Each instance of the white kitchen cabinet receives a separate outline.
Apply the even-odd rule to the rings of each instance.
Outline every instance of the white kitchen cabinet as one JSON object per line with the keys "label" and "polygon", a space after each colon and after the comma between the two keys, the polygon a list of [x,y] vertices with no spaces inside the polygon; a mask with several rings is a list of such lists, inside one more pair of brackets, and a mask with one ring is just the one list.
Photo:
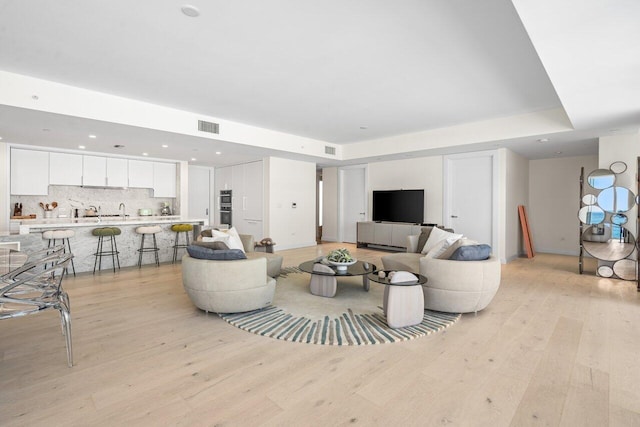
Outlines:
{"label": "white kitchen cabinet", "polygon": [[233,221],[235,222],[240,219],[244,219],[245,202],[244,197],[245,193],[244,180],[244,164],[232,166],[232,185],[231,189],[232,191],[232,209]]}
{"label": "white kitchen cabinet", "polygon": [[106,158],[99,156],[93,156],[83,155],[83,166],[82,185],[87,186],[93,186],[104,187],[106,184]]}
{"label": "white kitchen cabinet", "polygon": [[154,184],[154,162],[149,161],[129,160],[128,163],[128,186],[134,188],[153,188]]}
{"label": "white kitchen cabinet", "polygon": [[83,156],[78,154],[50,152],[49,155],[49,185],[69,185],[78,186],[82,185],[83,165]]}
{"label": "white kitchen cabinet", "polygon": [[170,163],[154,162],[153,168],[154,174],[153,173],[154,180],[153,185],[154,193],[154,197],[175,198],[176,196],[176,185],[177,181],[176,176],[176,163]]}
{"label": "white kitchen cabinet", "polygon": [[128,161],[125,159],[116,158],[112,158],[108,157],[106,160],[106,187],[128,187]]}
{"label": "white kitchen cabinet", "polygon": [[244,183],[243,206],[244,204],[243,218],[247,220],[263,220],[263,161],[244,164]]}
{"label": "white kitchen cabinet", "polygon": [[219,190],[227,190],[232,189],[232,167],[221,167],[215,169],[215,180],[216,196],[219,196]]}
{"label": "white kitchen cabinet", "polygon": [[10,180],[11,195],[48,195],[49,175],[49,153],[44,151],[27,150],[12,148],[10,161],[11,165]]}

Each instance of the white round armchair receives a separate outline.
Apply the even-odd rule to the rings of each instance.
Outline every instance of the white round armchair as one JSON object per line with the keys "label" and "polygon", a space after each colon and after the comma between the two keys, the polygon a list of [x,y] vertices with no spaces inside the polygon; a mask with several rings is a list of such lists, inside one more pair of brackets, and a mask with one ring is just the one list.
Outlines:
{"label": "white round armchair", "polygon": [[500,285],[501,273],[501,264],[496,257],[492,256],[488,259],[479,261],[466,261],[450,260],[424,257],[420,258],[420,274],[425,276],[429,280],[423,286],[425,309],[455,313],[477,312],[486,308],[495,295]]}
{"label": "white round armchair", "polygon": [[262,308],[271,304],[275,292],[276,280],[267,275],[267,258],[260,258],[233,260],[213,260],[197,259],[185,254],[182,259],[182,269],[183,285],[192,302],[199,308],[208,312],[227,313],[245,312]]}

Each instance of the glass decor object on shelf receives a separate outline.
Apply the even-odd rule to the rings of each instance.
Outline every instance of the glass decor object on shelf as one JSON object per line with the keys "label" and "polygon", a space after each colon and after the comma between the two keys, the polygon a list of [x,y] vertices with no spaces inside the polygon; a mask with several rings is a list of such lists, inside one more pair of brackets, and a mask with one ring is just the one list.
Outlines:
{"label": "glass decor object on shelf", "polygon": [[582,202],[586,205],[593,205],[597,203],[597,198],[595,195],[591,194],[587,194],[582,197]]}
{"label": "glass decor object on shelf", "polygon": [[624,187],[613,186],[602,190],[597,197],[598,205],[607,212],[614,213],[628,212],[635,203],[635,195],[628,189]]}
{"label": "glass decor object on shelf", "polygon": [[620,174],[624,173],[627,169],[627,166],[625,162],[619,161],[617,161],[612,163],[609,167],[609,168],[612,172],[616,174]]}
{"label": "glass decor object on shelf", "polygon": [[616,225],[623,225],[627,223],[628,222],[628,218],[625,214],[619,213],[611,216],[611,222]]}
{"label": "glass decor object on shelf", "polygon": [[603,222],[605,218],[605,213],[603,209],[598,206],[594,205],[589,205],[581,208],[578,213],[578,216],[581,222],[588,225],[592,225],[599,224]]}
{"label": "glass decor object on shelf", "polygon": [[582,242],[584,250],[595,258],[606,261],[617,261],[626,258],[632,254],[635,248],[635,239],[631,232],[620,226],[614,226],[608,223],[590,226],[582,233]]}
{"label": "glass decor object on shelf", "polygon": [[587,181],[590,186],[595,189],[604,189],[613,186],[616,178],[614,173],[608,169],[598,169],[591,172],[588,176]]}

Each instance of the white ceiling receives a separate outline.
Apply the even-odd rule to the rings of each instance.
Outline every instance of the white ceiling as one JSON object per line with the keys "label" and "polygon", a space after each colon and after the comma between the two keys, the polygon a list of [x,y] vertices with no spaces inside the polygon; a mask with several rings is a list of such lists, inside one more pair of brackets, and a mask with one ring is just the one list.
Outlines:
{"label": "white ceiling", "polygon": [[[560,108],[564,108],[576,131],[553,135],[530,135],[473,146],[473,150],[506,146],[529,158],[597,153],[597,138],[615,128],[620,132],[636,132],[640,121],[640,25],[640,1],[569,0],[563,1],[488,0],[314,1],[195,1],[202,15],[191,19],[179,12],[183,2],[171,0],[103,1],[0,0],[0,70],[29,76],[337,144],[345,144]],[[87,142],[87,133],[100,133],[99,144],[91,146],[94,151],[113,152],[113,145],[126,140],[126,154],[190,160],[197,157],[196,164],[232,164],[269,155],[305,157],[243,145],[35,111],[6,105],[0,108],[0,135],[8,142],[71,148]],[[398,153],[397,157],[434,153],[426,149],[422,152]],[[171,141],[170,149],[158,149],[161,140]],[[550,137],[549,143],[537,143],[541,137]]]}

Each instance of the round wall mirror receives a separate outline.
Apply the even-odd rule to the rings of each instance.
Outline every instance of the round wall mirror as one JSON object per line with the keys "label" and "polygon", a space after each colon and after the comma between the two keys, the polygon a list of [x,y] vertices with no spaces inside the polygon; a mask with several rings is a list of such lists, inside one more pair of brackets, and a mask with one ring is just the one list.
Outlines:
{"label": "round wall mirror", "polygon": [[582,233],[583,247],[592,257],[607,261],[617,261],[626,258],[632,254],[635,248],[635,238],[628,230],[621,226],[604,223],[605,224],[591,225]]}
{"label": "round wall mirror", "polygon": [[595,189],[604,189],[613,186],[615,182],[615,174],[611,170],[607,169],[598,169],[591,172],[588,177],[587,181],[590,186]]}
{"label": "round wall mirror", "polygon": [[613,276],[614,272],[612,268],[610,266],[606,265],[602,265],[598,267],[597,271],[598,275],[602,277],[609,278]]}
{"label": "round wall mirror", "polygon": [[587,194],[583,196],[582,201],[584,204],[588,205],[592,205],[596,204],[597,200],[596,196],[592,194]]}
{"label": "round wall mirror", "polygon": [[603,209],[598,206],[594,205],[589,205],[581,208],[578,213],[578,217],[582,223],[592,225],[599,224],[603,222],[605,218],[605,213]]}
{"label": "round wall mirror", "polygon": [[628,189],[624,187],[609,187],[600,192],[597,198],[599,206],[607,212],[616,213],[629,211],[635,203],[635,195]]}
{"label": "round wall mirror", "polygon": [[625,259],[617,261],[613,264],[613,271],[620,279],[627,280],[635,280],[636,276],[636,261],[629,259]]}
{"label": "round wall mirror", "polygon": [[627,223],[628,221],[628,217],[624,214],[618,213],[620,214],[613,214],[611,218],[611,222],[616,225],[623,225]]}
{"label": "round wall mirror", "polygon": [[620,161],[616,161],[611,164],[609,168],[613,173],[618,174],[624,173],[627,169],[627,166],[625,162]]}

